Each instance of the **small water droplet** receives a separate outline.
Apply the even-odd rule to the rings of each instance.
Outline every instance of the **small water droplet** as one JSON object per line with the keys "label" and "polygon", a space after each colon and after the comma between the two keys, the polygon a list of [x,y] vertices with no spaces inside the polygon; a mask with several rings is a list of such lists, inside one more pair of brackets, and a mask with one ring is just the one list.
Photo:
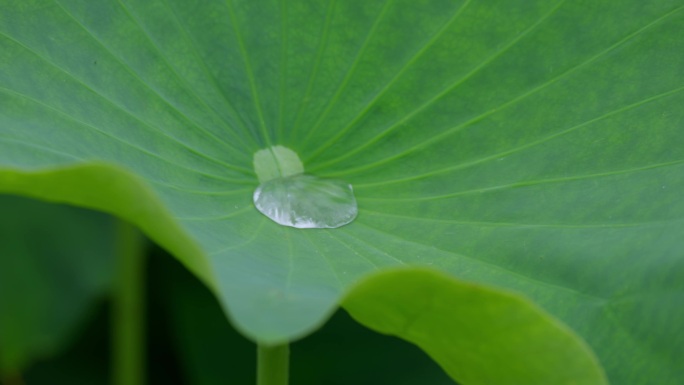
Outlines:
{"label": "small water droplet", "polygon": [[352,186],[345,182],[338,180],[324,179],[304,174],[274,179],[261,184],[254,192],[253,199],[258,210],[272,220],[282,225],[298,228],[335,228],[340,227],[353,221],[357,215],[358,209]]}

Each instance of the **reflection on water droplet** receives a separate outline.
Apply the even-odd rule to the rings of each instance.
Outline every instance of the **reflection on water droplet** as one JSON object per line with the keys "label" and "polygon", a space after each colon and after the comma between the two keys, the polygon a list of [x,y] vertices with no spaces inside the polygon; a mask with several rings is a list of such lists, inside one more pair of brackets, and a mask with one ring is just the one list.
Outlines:
{"label": "reflection on water droplet", "polygon": [[336,228],[352,222],[355,218],[358,212],[356,200],[351,185],[343,181],[318,178],[310,175],[301,174],[297,175],[272,179],[261,184],[254,193],[253,200],[258,210],[272,220],[282,225],[298,228]]}

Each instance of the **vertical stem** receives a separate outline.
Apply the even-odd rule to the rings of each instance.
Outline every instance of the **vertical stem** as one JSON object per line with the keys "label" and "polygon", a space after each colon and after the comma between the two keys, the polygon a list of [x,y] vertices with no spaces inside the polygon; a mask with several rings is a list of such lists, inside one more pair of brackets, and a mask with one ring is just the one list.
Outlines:
{"label": "vertical stem", "polygon": [[289,374],[289,346],[287,343],[282,345],[268,346],[259,344],[257,350],[257,385],[287,385]]}
{"label": "vertical stem", "polygon": [[114,385],[141,385],[145,382],[144,365],[145,346],[144,341],[144,270],[145,264],[144,239],[139,231],[133,226],[120,219],[117,224],[117,255],[113,305],[113,338],[112,345],[113,349],[112,360]]}

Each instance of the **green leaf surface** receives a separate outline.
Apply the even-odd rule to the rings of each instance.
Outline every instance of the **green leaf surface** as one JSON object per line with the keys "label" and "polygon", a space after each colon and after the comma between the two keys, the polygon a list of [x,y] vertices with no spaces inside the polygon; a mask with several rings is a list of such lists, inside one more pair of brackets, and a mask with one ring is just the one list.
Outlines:
{"label": "green leaf surface", "polygon": [[33,361],[58,352],[69,341],[95,299],[109,290],[114,259],[113,221],[104,215],[79,209],[36,201],[21,197],[4,196],[0,197],[0,286],[0,378],[18,373],[28,367]]}
{"label": "green leaf surface", "polygon": [[[684,70],[683,7],[681,0],[621,1],[466,0],[308,1],[163,1],[9,0],[0,17],[0,189],[104,209],[135,222],[212,286],[238,327],[250,337],[271,343],[298,337],[317,327],[361,277],[394,266],[431,266],[459,278],[521,292],[583,336],[597,354],[614,384],[678,384],[684,375],[679,359],[684,353],[684,236],[684,177]],[[255,151],[280,144],[297,152],[308,174],[352,183],[360,209],[356,221],[340,229],[300,230],[280,227],[257,212],[250,199],[258,183],[251,161]],[[420,308],[423,299],[412,295],[406,303]]]}
{"label": "green leaf surface", "polygon": [[[196,385],[250,384],[255,382],[256,366],[256,346],[242,336],[226,322],[226,317],[215,297],[175,261],[160,253],[158,257],[152,259],[152,266],[148,271],[157,272],[158,279],[153,279],[153,296],[157,292],[158,300],[152,299],[150,303],[163,303],[163,309],[158,309],[153,313],[161,319],[166,319],[171,328],[169,335],[174,343],[174,349],[181,358],[179,367],[186,382]],[[384,384],[407,385],[454,385],[453,381],[424,353],[414,345],[398,339],[376,333],[358,324],[344,310],[339,310],[322,328],[306,338],[291,344],[290,365],[290,382],[297,385],[341,384],[369,385]]]}
{"label": "green leaf surface", "polygon": [[[560,327],[527,301],[519,297],[483,287],[462,283],[430,270],[401,270],[382,272],[360,283],[343,302],[345,306],[358,321],[380,332],[401,337],[421,347],[446,369],[458,383],[484,385],[606,384],[604,374],[594,359],[591,351],[564,327]],[[420,308],[405,300],[408,296],[423,298],[423,304]]]}

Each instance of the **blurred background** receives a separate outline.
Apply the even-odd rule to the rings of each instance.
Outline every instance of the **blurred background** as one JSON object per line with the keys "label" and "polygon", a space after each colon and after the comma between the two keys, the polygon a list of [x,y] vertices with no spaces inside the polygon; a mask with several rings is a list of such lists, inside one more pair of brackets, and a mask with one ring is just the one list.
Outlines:
{"label": "blurred background", "polygon": [[[19,197],[0,195],[0,384],[8,385],[111,384],[111,346],[112,287],[115,269],[115,219],[101,213]],[[144,300],[145,304],[145,370],[148,384],[190,385],[255,384],[256,346],[234,330],[210,291],[164,250],[149,242],[146,248]],[[324,327],[312,335],[291,345],[290,383],[297,385],[378,384],[403,384],[439,385],[454,384],[434,362],[415,346],[395,338],[374,333],[353,321],[343,310],[339,310]]]}

